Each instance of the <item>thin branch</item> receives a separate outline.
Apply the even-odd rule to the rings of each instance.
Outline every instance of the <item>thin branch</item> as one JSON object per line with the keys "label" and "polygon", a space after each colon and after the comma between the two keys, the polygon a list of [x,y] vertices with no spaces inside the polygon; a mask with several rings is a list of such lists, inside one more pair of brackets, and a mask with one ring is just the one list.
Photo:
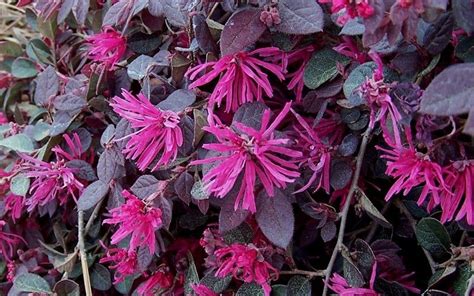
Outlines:
{"label": "thin branch", "polygon": [[[416,221],[411,214],[404,204],[400,201],[399,199],[395,200],[395,204],[400,210],[407,218],[413,230],[415,231],[417,222]],[[423,248],[422,247],[422,251],[423,251],[428,262],[432,273],[433,275],[435,272],[435,268],[436,264],[431,255],[428,251]]]}
{"label": "thin branch", "polygon": [[333,269],[337,255],[341,249],[343,244],[344,235],[349,209],[354,195],[358,187],[358,183],[365,153],[371,132],[372,132],[372,128],[368,127],[363,136],[363,137],[356,160],[356,166],[354,174],[350,188],[342,211],[340,214],[341,220],[336,244],[327,267],[325,271],[325,280],[323,292],[322,296],[326,296],[328,292],[328,287],[329,279]]}
{"label": "thin branch", "polygon": [[86,296],[93,296],[92,291],[90,279],[88,266],[87,257],[85,249],[84,236],[84,212],[79,210],[78,215],[78,245],[81,262],[82,271],[83,275],[85,292],[86,292]]}
{"label": "thin branch", "polygon": [[91,228],[94,221],[97,217],[101,207],[105,199],[106,198],[104,198],[99,201],[99,202],[95,207],[84,229],[84,236],[86,236]]}
{"label": "thin branch", "polygon": [[319,277],[324,277],[325,275],[325,270],[310,271],[295,269],[294,270],[288,271],[280,271],[279,275],[303,275],[310,278]]}

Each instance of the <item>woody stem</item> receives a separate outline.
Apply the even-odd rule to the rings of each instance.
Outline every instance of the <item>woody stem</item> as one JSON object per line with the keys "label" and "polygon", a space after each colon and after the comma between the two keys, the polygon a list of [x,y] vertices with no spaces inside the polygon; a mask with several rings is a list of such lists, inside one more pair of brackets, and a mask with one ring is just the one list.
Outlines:
{"label": "woody stem", "polygon": [[322,277],[325,275],[325,271],[324,270],[308,271],[304,270],[294,269],[295,270],[285,271],[280,271],[279,274],[282,275],[303,275],[310,278],[318,277]]}
{"label": "woody stem", "polygon": [[347,219],[348,214],[351,203],[354,195],[357,190],[360,174],[365,153],[371,132],[372,132],[372,128],[368,127],[363,136],[362,140],[356,160],[356,166],[349,191],[341,213],[340,214],[340,225],[337,240],[327,267],[325,271],[325,278],[324,287],[323,291],[322,296],[326,296],[328,292],[328,284],[337,256],[341,249],[343,245],[343,241]]}
{"label": "woody stem", "polygon": [[78,215],[78,245],[81,264],[83,276],[85,292],[86,292],[86,296],[93,296],[92,292],[90,279],[88,266],[87,257],[85,249],[84,236],[84,212],[79,210]]}

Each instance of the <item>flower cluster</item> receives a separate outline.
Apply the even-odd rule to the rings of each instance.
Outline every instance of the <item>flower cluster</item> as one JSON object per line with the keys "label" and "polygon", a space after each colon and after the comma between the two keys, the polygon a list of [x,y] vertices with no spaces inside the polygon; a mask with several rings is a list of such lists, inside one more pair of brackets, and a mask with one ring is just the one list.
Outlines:
{"label": "flower cluster", "polygon": [[104,27],[103,32],[90,36],[85,39],[88,44],[88,57],[95,62],[100,64],[107,70],[113,70],[115,66],[124,55],[127,49],[126,44],[126,38],[124,37],[112,27]]}

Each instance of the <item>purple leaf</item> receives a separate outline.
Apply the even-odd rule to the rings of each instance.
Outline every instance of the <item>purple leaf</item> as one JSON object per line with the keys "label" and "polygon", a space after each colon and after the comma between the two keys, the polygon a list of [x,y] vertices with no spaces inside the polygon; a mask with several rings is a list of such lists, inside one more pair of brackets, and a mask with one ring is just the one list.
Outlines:
{"label": "purple leaf", "polygon": [[72,94],[67,94],[59,96],[54,100],[54,107],[58,110],[63,111],[76,112],[80,111],[85,107],[87,106],[87,101],[82,97],[77,96]]}
{"label": "purple leaf", "polygon": [[186,172],[184,172],[177,178],[174,184],[174,188],[180,200],[184,202],[184,203],[188,205],[191,201],[191,190],[193,186],[194,182],[194,178],[193,177],[190,173]]}
{"label": "purple leaf", "polygon": [[182,0],[162,0],[163,10],[165,16],[170,23],[172,25],[178,27],[185,27],[187,23],[187,16],[185,12],[181,10],[181,5]]}
{"label": "purple leaf", "polygon": [[75,0],[64,0],[58,12],[57,21],[58,24],[61,24],[67,17],[71,11],[75,2]]}
{"label": "purple leaf", "polygon": [[116,3],[109,8],[106,13],[104,17],[102,26],[110,26],[119,25],[125,22],[131,12],[131,8],[128,0],[123,0]]}
{"label": "purple leaf", "polygon": [[236,228],[242,224],[250,213],[246,210],[238,209],[234,211],[234,205],[235,199],[226,198],[220,210],[219,217],[219,230],[221,233],[229,231]]}
{"label": "purple leaf", "polygon": [[108,185],[104,181],[99,180],[92,183],[84,189],[78,200],[77,206],[79,210],[85,211],[95,206],[101,199],[105,197],[109,189]]}
{"label": "purple leaf", "polygon": [[34,101],[37,105],[44,106],[48,104],[51,100],[57,93],[59,89],[59,80],[58,76],[56,72],[52,66],[48,66],[44,71],[39,74],[35,80],[36,82],[36,87],[34,97]]}
{"label": "purple leaf", "polygon": [[212,36],[206,21],[206,18],[202,15],[198,14],[193,17],[193,25],[196,39],[200,49],[206,53],[210,52],[217,53],[217,46]]}
{"label": "purple leaf", "polygon": [[369,0],[369,5],[374,8],[374,11],[373,15],[368,18],[363,19],[363,24],[364,22],[366,32],[370,34],[373,34],[378,28],[385,16],[385,5],[383,0]]}
{"label": "purple leaf", "polygon": [[331,222],[326,223],[321,229],[321,237],[324,242],[328,242],[335,238],[337,230],[337,228],[334,222],[331,221]]}
{"label": "purple leaf", "polygon": [[88,13],[90,2],[89,0],[75,0],[72,9],[72,11],[78,23],[78,24],[82,25],[85,23]]}
{"label": "purple leaf", "polygon": [[436,55],[442,52],[446,46],[447,46],[451,39],[452,32],[454,27],[454,19],[451,13],[445,13],[434,23],[429,25],[423,37],[423,45],[428,52],[432,55]]}
{"label": "purple leaf", "polygon": [[261,9],[251,8],[245,8],[234,13],[226,23],[221,34],[220,47],[222,56],[233,54],[244,50],[255,43],[265,31],[267,27],[264,23],[260,21],[260,17]]}
{"label": "purple leaf", "polygon": [[97,177],[94,170],[90,164],[85,161],[77,159],[69,161],[66,164],[67,167],[75,169],[74,174],[79,178],[83,180],[89,181],[93,181],[97,180]]}
{"label": "purple leaf", "polygon": [[144,199],[153,194],[157,192],[159,188],[159,182],[161,182],[154,177],[155,176],[149,175],[143,175],[138,178],[130,189],[135,195],[141,199]]}
{"label": "purple leaf", "polygon": [[323,11],[317,2],[312,0],[280,0],[278,3],[278,7],[281,23],[275,27],[279,31],[288,34],[310,34],[322,31],[324,19]]}
{"label": "purple leaf", "polygon": [[169,95],[165,100],[161,102],[156,106],[163,110],[168,110],[173,111],[177,113],[183,111],[187,107],[193,104],[196,99],[196,95],[192,91],[184,89],[178,89]]}
{"label": "purple leaf", "polygon": [[472,34],[474,31],[474,3],[470,0],[452,0],[452,4],[454,16],[457,24],[467,32]]}
{"label": "purple leaf", "polygon": [[263,189],[257,197],[257,208],[256,219],[260,228],[266,237],[275,245],[282,248],[287,248],[293,236],[295,219],[294,218],[293,209],[291,204],[281,191],[277,190],[276,189],[275,196],[269,197]]}
{"label": "purple leaf", "polygon": [[472,95],[474,91],[474,63],[465,63],[463,64],[459,64],[448,67],[435,77],[424,92],[421,98],[420,112],[422,113],[443,116],[447,116],[456,115],[469,112],[474,107],[474,96]]}
{"label": "purple leaf", "polygon": [[112,179],[116,179],[121,177],[126,173],[123,166],[124,162],[123,156],[118,149],[114,146],[115,147],[105,149],[103,153],[100,155],[97,166],[97,172],[99,180],[101,180],[106,183],[109,184]]}
{"label": "purple leaf", "polygon": [[148,10],[150,13],[152,15],[156,17],[162,16],[163,14],[164,9],[162,4],[161,1],[155,0],[149,0],[148,3]]}
{"label": "purple leaf", "polygon": [[261,121],[263,113],[268,107],[264,104],[260,102],[254,102],[250,103],[246,103],[239,107],[239,108],[234,115],[233,119],[233,123],[235,122],[239,122],[249,127],[251,127],[257,130],[261,128]]}
{"label": "purple leaf", "polygon": [[472,136],[474,136],[474,108],[470,110],[468,117],[464,125],[463,132]]}
{"label": "purple leaf", "polygon": [[352,168],[346,161],[342,160],[338,159],[340,160],[334,160],[331,165],[331,171],[330,182],[332,187],[336,190],[342,189],[346,187],[349,183],[351,179],[352,175]]}

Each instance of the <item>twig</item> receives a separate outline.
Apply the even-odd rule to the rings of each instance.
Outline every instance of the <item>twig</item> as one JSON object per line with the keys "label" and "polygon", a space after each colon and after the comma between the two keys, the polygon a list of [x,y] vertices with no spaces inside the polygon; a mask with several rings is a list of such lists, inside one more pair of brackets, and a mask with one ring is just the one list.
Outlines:
{"label": "twig", "polygon": [[363,136],[363,137],[356,160],[356,166],[354,174],[348,194],[342,211],[340,214],[341,220],[336,244],[333,251],[329,262],[327,267],[325,271],[325,281],[322,296],[326,296],[328,292],[328,287],[329,279],[333,269],[337,255],[341,249],[343,242],[346,223],[349,210],[354,194],[358,187],[358,183],[362,166],[362,164],[372,128],[368,127]]}
{"label": "twig", "polygon": [[[408,219],[411,226],[414,231],[416,230],[416,226],[417,222],[416,221],[406,207],[401,201],[397,199],[395,202],[396,205],[400,210],[407,218]],[[430,268],[433,275],[435,272],[435,268],[436,264],[431,255],[428,251],[423,248],[422,249],[422,250],[430,266]]]}
{"label": "twig", "polygon": [[99,201],[99,202],[95,207],[91,215],[88,220],[86,225],[84,229],[84,237],[87,235],[94,221],[97,217],[101,207],[105,199],[104,197],[103,199]]}
{"label": "twig", "polygon": [[310,278],[319,277],[324,277],[325,275],[325,270],[310,271],[295,269],[294,270],[286,271],[280,271],[279,275],[303,275]]}
{"label": "twig", "polygon": [[79,210],[78,215],[78,245],[81,262],[82,271],[83,275],[85,292],[86,292],[86,296],[93,296],[92,292],[90,279],[88,266],[87,257],[85,249],[84,238],[84,212]]}

